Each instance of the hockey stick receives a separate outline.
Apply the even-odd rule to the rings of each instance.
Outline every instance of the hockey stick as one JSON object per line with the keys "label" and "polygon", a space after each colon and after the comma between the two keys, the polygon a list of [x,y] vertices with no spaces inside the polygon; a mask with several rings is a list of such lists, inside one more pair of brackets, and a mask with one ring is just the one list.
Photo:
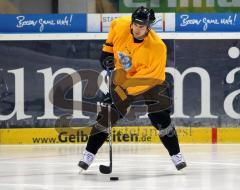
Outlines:
{"label": "hockey stick", "polygon": [[[100,172],[104,174],[108,174],[112,173],[112,134],[111,117],[111,105],[109,104],[107,104],[108,110],[108,125],[109,123],[108,130],[109,135],[108,133],[109,147],[109,162],[110,160],[109,166],[104,165],[100,165],[99,168]],[[107,70],[107,73],[109,77],[109,92],[110,94],[111,80],[110,82],[111,76],[111,72],[108,68]]]}

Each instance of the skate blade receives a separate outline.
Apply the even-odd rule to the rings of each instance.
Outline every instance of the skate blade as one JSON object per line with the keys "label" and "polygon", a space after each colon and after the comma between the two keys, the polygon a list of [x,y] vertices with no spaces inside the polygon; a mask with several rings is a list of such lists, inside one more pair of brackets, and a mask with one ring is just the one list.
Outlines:
{"label": "skate blade", "polygon": [[80,168],[79,173],[78,171],[79,175],[85,174],[84,173],[85,170]]}

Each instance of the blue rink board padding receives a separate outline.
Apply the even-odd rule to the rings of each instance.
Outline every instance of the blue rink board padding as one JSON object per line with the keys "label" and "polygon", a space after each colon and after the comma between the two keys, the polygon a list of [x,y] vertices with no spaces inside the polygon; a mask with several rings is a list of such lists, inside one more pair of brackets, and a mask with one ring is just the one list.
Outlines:
{"label": "blue rink board padding", "polygon": [[240,32],[240,14],[230,13],[223,13],[215,14],[211,13],[207,14],[181,13],[183,14],[176,14],[176,32]]}
{"label": "blue rink board padding", "polygon": [[87,21],[86,14],[26,14],[18,15],[15,14],[11,15],[0,15],[0,33],[63,33],[74,32],[87,32],[86,25],[87,25]]}
{"label": "blue rink board padding", "polygon": [[[21,14],[23,15],[15,14],[0,14],[0,33],[81,33],[87,32],[87,14],[82,13],[80,14]],[[174,21],[176,32],[240,32],[240,14],[234,13],[208,13],[204,14],[192,13],[177,13]],[[169,24],[166,21],[165,24]]]}

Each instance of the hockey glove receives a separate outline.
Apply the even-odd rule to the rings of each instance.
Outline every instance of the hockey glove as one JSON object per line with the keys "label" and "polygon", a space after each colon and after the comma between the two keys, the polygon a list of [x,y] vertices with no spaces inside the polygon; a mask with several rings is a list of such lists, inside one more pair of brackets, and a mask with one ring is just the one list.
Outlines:
{"label": "hockey glove", "polygon": [[103,69],[108,70],[113,70],[115,68],[114,57],[112,53],[104,52],[102,52],[100,60],[101,64],[101,67],[102,65]]}

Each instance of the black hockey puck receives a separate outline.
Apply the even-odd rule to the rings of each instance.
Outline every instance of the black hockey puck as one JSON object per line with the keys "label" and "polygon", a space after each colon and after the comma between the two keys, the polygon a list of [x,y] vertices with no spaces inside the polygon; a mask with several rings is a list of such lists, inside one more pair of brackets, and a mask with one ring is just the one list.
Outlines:
{"label": "black hockey puck", "polygon": [[119,177],[110,177],[111,182],[112,181],[116,181],[119,180]]}

